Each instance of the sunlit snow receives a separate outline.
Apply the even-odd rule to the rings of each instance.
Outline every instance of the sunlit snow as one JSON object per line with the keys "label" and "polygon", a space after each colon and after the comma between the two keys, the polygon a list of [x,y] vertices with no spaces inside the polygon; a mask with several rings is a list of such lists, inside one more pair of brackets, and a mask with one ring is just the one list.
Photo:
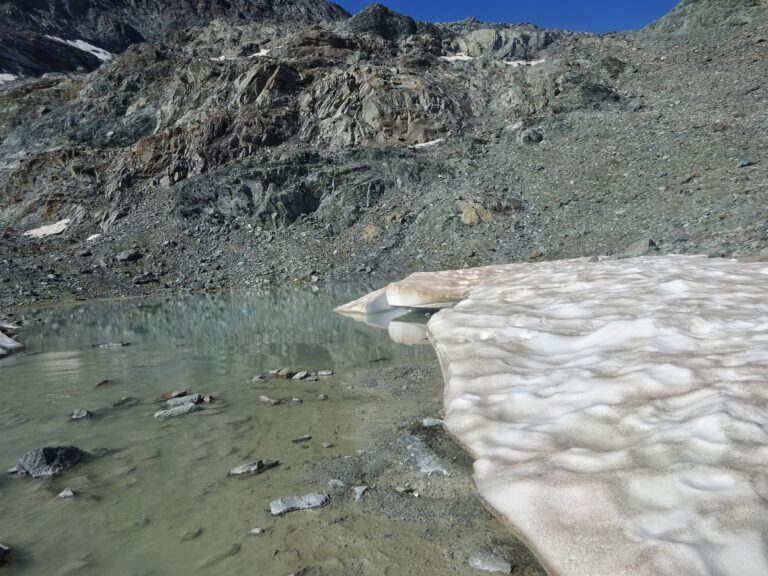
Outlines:
{"label": "sunlit snow", "polygon": [[[764,576],[768,571],[768,264],[697,257],[667,256],[594,262],[583,260],[511,265],[450,272],[417,274],[384,290],[389,304],[444,306],[463,301],[434,315],[427,326],[444,372],[446,429],[475,456],[475,479],[482,497],[522,536],[554,576]],[[381,293],[357,308],[382,308]]]}
{"label": "sunlit snow", "polygon": [[412,147],[416,149],[421,149],[433,147],[438,145],[444,142],[444,138],[437,139],[413,145]]}
{"label": "sunlit snow", "polygon": [[113,59],[115,55],[103,49],[81,40],[67,40],[54,36],[46,35],[46,37],[52,40],[69,45],[83,51],[91,54],[100,60],[105,61]]}
{"label": "sunlit snow", "polygon": [[0,84],[11,82],[17,79],[18,78],[14,75],[5,73],[0,73]]}
{"label": "sunlit snow", "polygon": [[546,61],[544,58],[539,60],[535,60],[527,61],[523,60],[511,61],[504,61],[504,64],[514,67],[529,66],[536,66],[545,63]]}

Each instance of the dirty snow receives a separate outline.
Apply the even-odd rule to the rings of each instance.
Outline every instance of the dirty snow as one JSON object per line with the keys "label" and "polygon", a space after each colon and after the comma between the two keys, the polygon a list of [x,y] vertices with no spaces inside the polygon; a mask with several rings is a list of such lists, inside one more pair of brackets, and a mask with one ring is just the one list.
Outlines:
{"label": "dirty snow", "polygon": [[504,64],[514,67],[529,66],[536,66],[545,63],[547,59],[539,59],[541,60],[524,61],[526,60],[508,61],[504,61]]}
{"label": "dirty snow", "polygon": [[115,55],[103,49],[81,40],[67,40],[54,36],[46,35],[46,37],[52,40],[72,46],[82,51],[90,53],[100,60],[105,61],[113,59]]}
{"label": "dirty snow", "polygon": [[445,374],[446,429],[475,456],[474,475],[481,496],[524,538],[551,574],[566,576],[765,576],[768,568],[768,264],[697,257],[667,256],[593,262],[582,260],[501,266],[414,276],[389,286],[384,292],[410,304],[449,305],[463,295],[462,303],[433,315],[427,328]]}
{"label": "dirty snow", "polygon": [[474,60],[475,58],[467,55],[463,53],[459,52],[459,53],[449,56],[441,56],[440,59],[451,62],[455,62],[460,61],[465,62]]}
{"label": "dirty snow", "polygon": [[0,73],[0,84],[11,82],[17,79],[17,76],[10,74],[4,73]]}
{"label": "dirty snow", "polygon": [[64,219],[53,224],[44,226],[24,232],[23,236],[34,238],[42,238],[54,235],[60,234],[66,230],[71,220],[69,219]]}
{"label": "dirty snow", "polygon": [[437,139],[413,145],[412,148],[417,149],[421,149],[433,147],[438,145],[446,141],[442,138]]}

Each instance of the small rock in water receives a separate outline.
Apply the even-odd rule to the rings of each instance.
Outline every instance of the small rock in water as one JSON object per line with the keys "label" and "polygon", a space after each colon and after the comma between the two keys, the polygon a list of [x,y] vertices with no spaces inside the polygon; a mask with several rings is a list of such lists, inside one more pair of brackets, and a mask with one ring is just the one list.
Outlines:
{"label": "small rock in water", "polygon": [[55,497],[58,499],[68,499],[73,498],[75,497],[75,493],[69,488],[65,488],[65,489]]}
{"label": "small rock in water", "polygon": [[439,427],[443,426],[443,420],[437,418],[427,417],[422,420],[422,426],[426,428]]}
{"label": "small rock in water", "polygon": [[303,435],[303,436],[293,439],[292,442],[297,444],[309,441],[312,439],[312,435]]}
{"label": "small rock in water", "polygon": [[270,502],[270,511],[273,516],[280,516],[294,511],[318,508],[322,508],[331,502],[331,495],[323,493],[313,493],[301,497],[295,496],[283,498]]}
{"label": "small rock in water", "polygon": [[236,467],[230,470],[228,474],[230,476],[242,477],[261,473],[278,465],[279,461],[266,459],[266,460],[259,459]]}
{"label": "small rock in water", "polygon": [[94,415],[91,412],[85,409],[76,409],[70,416],[70,420],[74,421],[88,418]]}
{"label": "small rock in water", "polygon": [[127,396],[126,397],[122,397],[118,400],[113,403],[113,407],[122,407],[134,404],[138,402],[135,398]]}
{"label": "small rock in water", "polygon": [[334,447],[334,444],[329,442],[324,442],[320,445],[322,445],[322,447],[327,449],[330,448]]}
{"label": "small rock in water", "polygon": [[752,166],[756,164],[755,160],[749,159],[744,159],[739,162],[738,167],[741,168]]}
{"label": "small rock in water", "polygon": [[467,559],[467,564],[474,569],[493,573],[512,574],[512,565],[498,554],[492,550],[484,548],[474,551]]}
{"label": "small rock in water", "polygon": [[8,546],[0,543],[0,566],[5,565],[9,560],[12,554],[12,549]]}
{"label": "small rock in water", "polygon": [[355,496],[355,501],[361,501],[364,495],[367,491],[369,487],[365,485],[361,485],[363,486],[357,486],[353,488],[353,489]]}
{"label": "small rock in water", "polygon": [[16,473],[22,475],[28,474],[35,478],[51,477],[75,465],[81,461],[85,455],[83,451],[74,446],[65,446],[61,447],[47,447],[35,449],[30,451],[21,458],[17,467]]}
{"label": "small rock in water", "polygon": [[167,401],[171,399],[186,396],[189,394],[186,390],[173,390],[175,391],[166,392],[161,394],[160,399],[163,401]]}
{"label": "small rock in water", "polygon": [[131,344],[128,342],[110,342],[106,343],[103,343],[91,345],[94,347],[102,349],[113,349],[125,347]]}
{"label": "small rock in water", "polygon": [[306,371],[301,371],[292,376],[292,380],[297,381],[303,380],[309,377],[309,373]]}
{"label": "small rock in water", "polygon": [[307,382],[315,382],[319,381],[319,378],[317,376],[311,375],[304,380]]}
{"label": "small rock in water", "polygon": [[190,541],[195,539],[200,536],[203,532],[203,527],[198,527],[198,528],[190,530],[185,531],[181,536],[181,541]]}
{"label": "small rock in water", "polygon": [[298,398],[293,398],[290,400],[290,404],[295,406],[297,405],[301,405],[303,402],[304,401]]}
{"label": "small rock in water", "polygon": [[296,374],[289,368],[283,368],[276,372],[275,376],[276,376],[280,378],[290,379]]}
{"label": "small rock in water", "polygon": [[168,408],[172,408],[185,405],[186,404],[197,404],[203,401],[203,397],[199,394],[193,394],[171,398],[166,401],[165,404]]}
{"label": "small rock in water", "polygon": [[318,400],[323,401],[328,400],[329,397],[326,394],[322,393],[317,396]]}
{"label": "small rock in water", "polygon": [[331,370],[321,370],[317,372],[318,377],[319,376],[327,377],[330,376],[331,376],[335,373]]}
{"label": "small rock in water", "polygon": [[165,420],[171,418],[188,414],[196,410],[197,408],[197,404],[183,404],[183,405],[168,409],[159,411],[154,413],[154,418],[158,420]]}
{"label": "small rock in water", "polygon": [[328,481],[328,486],[330,490],[334,491],[338,491],[343,490],[346,486],[344,482],[338,479],[332,479]]}
{"label": "small rock in water", "polygon": [[278,405],[282,403],[282,400],[277,399],[264,395],[262,395],[258,397],[259,401],[266,404],[270,406],[274,406]]}
{"label": "small rock in water", "polygon": [[202,397],[202,402],[205,403],[214,403],[216,398],[213,395],[209,394],[203,394]]}
{"label": "small rock in water", "polygon": [[96,386],[97,387],[105,386],[115,384],[115,381],[109,379],[105,379],[98,383]]}
{"label": "small rock in water", "polygon": [[258,536],[262,535],[265,533],[265,529],[256,527],[258,528],[256,528],[250,530],[250,534]]}

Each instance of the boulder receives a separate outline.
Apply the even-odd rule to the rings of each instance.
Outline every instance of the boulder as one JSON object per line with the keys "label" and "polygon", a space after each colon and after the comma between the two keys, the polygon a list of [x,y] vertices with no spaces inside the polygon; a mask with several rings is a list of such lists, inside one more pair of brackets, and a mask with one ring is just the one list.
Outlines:
{"label": "boulder", "polygon": [[280,461],[265,459],[259,459],[236,467],[230,470],[228,474],[230,476],[241,477],[259,474],[278,465]]}
{"label": "boulder", "polygon": [[273,516],[280,516],[294,511],[326,507],[331,501],[331,495],[324,493],[313,493],[301,497],[295,496],[283,498],[270,502],[270,511]]}
{"label": "boulder", "polygon": [[20,460],[15,472],[20,475],[29,475],[35,478],[45,478],[54,476],[78,463],[84,458],[85,454],[82,450],[74,446],[65,446],[61,447],[46,447],[34,449],[26,453]]}

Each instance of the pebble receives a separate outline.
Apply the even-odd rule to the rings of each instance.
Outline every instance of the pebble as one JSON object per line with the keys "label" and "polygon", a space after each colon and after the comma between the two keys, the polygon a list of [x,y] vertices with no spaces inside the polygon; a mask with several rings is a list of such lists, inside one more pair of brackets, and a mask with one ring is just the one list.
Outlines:
{"label": "pebble", "polygon": [[250,534],[258,536],[262,535],[265,533],[265,529],[257,527],[250,530]]}
{"label": "pebble", "polygon": [[230,470],[228,474],[230,476],[241,477],[259,474],[278,465],[280,461],[265,459],[259,459],[236,467]]}
{"label": "pebble", "polygon": [[353,488],[353,489],[355,496],[355,501],[361,501],[364,495],[367,491],[369,487],[365,485],[360,485],[362,486],[357,486]]}
{"label": "pebble", "polygon": [[203,527],[199,527],[192,530],[188,530],[181,534],[181,541],[190,541],[195,539],[200,536],[203,532]]}
{"label": "pebble", "polygon": [[281,404],[282,401],[278,399],[272,398],[268,396],[264,395],[260,395],[258,398],[259,401],[270,406],[275,406]]}
{"label": "pebble", "polygon": [[303,436],[296,438],[291,441],[294,443],[301,443],[309,441],[312,439],[312,435],[303,435]]}
{"label": "pebble", "polygon": [[186,404],[172,408],[155,412],[153,417],[158,420],[165,420],[171,418],[188,414],[198,409],[196,404]]}
{"label": "pebble", "polygon": [[297,381],[303,380],[309,377],[309,373],[306,371],[301,371],[292,376],[292,380]]}
{"label": "pebble", "polygon": [[289,403],[292,405],[296,406],[297,405],[301,405],[303,402],[304,401],[298,398],[292,398]]}
{"label": "pebble", "polygon": [[88,418],[94,415],[91,412],[85,409],[75,409],[70,416],[70,420],[74,421]]}
{"label": "pebble", "polygon": [[422,426],[426,428],[439,427],[443,426],[444,422],[443,420],[437,418],[427,417],[422,420]]}
{"label": "pebble", "polygon": [[276,372],[275,376],[282,378],[289,379],[293,377],[295,373],[289,368],[283,368]]}
{"label": "pebble", "polygon": [[318,395],[317,399],[321,401],[329,400],[327,399],[329,398],[326,394],[322,393]]}
{"label": "pebble", "polygon": [[270,503],[270,513],[274,516],[280,516],[294,511],[326,507],[331,501],[331,495],[324,493],[313,493],[302,496],[295,496],[283,498],[275,500]]}
{"label": "pebble", "polygon": [[744,159],[739,162],[738,167],[741,168],[752,166],[756,164],[755,160],[749,159]]}
{"label": "pebble", "polygon": [[140,259],[144,256],[142,253],[136,250],[127,250],[117,253],[114,259],[120,262],[132,262]]}
{"label": "pebble", "polygon": [[334,447],[334,444],[329,442],[324,442],[320,445],[322,445],[322,447],[327,449],[330,448]]}
{"label": "pebble", "polygon": [[467,564],[474,569],[493,573],[508,574],[512,574],[512,565],[498,554],[491,550],[487,549],[480,549],[473,552],[467,559]]}
{"label": "pebble", "polygon": [[106,379],[101,381],[95,386],[97,387],[109,385],[111,385],[115,383],[114,381],[109,379]]}
{"label": "pebble", "polygon": [[334,491],[343,490],[346,486],[344,482],[338,479],[332,479],[328,481],[328,486],[330,490]]}
{"label": "pebble", "polygon": [[188,395],[171,398],[166,401],[165,404],[168,408],[172,408],[185,405],[186,404],[197,404],[203,401],[203,397],[199,394],[191,394],[193,395]]}
{"label": "pebble", "polygon": [[317,375],[319,376],[326,377],[331,376],[335,373],[331,370],[321,370],[317,372]]}
{"label": "pebble", "polygon": [[132,404],[136,403],[137,401],[134,397],[125,396],[123,397],[113,403],[113,407],[121,407]]}
{"label": "pebble", "polygon": [[68,499],[73,498],[75,497],[75,493],[69,488],[65,488],[65,489],[55,497],[58,499]]}

